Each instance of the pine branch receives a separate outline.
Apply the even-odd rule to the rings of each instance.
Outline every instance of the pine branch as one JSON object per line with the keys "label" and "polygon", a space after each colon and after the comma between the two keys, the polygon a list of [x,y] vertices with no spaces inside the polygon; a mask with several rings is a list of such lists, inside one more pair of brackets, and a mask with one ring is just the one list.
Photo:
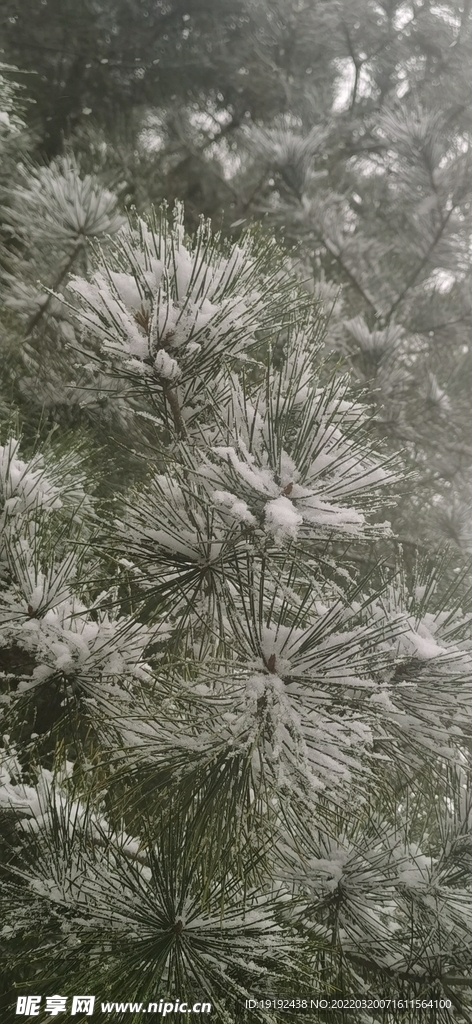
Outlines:
{"label": "pine branch", "polygon": [[54,294],[58,289],[71,269],[77,257],[84,247],[84,242],[80,241],[74,248],[56,277],[52,284],[47,297],[33,316],[29,319],[25,332],[25,338],[29,337],[47,311]]}
{"label": "pine branch", "polygon": [[163,388],[164,396],[170,408],[177,436],[182,439],[187,439],[187,434],[180,407],[178,395],[176,389],[169,386]]}
{"label": "pine branch", "polygon": [[354,110],[357,98],[357,93],[361,69],[364,62],[356,54],[351,39],[348,27],[343,20],[342,25],[348,47],[349,54],[354,64],[354,79],[349,107],[351,112]]}
{"label": "pine branch", "polygon": [[441,223],[421,260],[407,281],[387,313],[383,318],[384,322],[388,323],[420,275],[426,266],[436,246],[441,239],[445,229],[453,212],[455,211],[455,205],[447,212],[446,216],[442,218]]}
{"label": "pine branch", "polygon": [[337,261],[343,272],[355,289],[374,313],[377,320],[381,320],[382,316],[377,307],[375,300],[368,292],[345,262],[341,254],[338,249],[333,247],[329,241],[319,232],[318,234],[321,242],[333,258]]}

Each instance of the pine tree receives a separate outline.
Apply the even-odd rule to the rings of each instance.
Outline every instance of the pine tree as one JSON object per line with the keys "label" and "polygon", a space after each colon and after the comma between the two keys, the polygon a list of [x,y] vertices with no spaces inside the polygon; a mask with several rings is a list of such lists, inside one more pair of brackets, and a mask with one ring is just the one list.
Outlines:
{"label": "pine tree", "polygon": [[11,186],[15,176],[17,165],[24,155],[31,144],[31,139],[24,120],[24,110],[25,104],[20,102],[21,87],[14,77],[17,73],[17,69],[0,63],[0,153],[1,157],[0,170],[0,267],[3,267],[8,259],[8,250],[11,237],[7,226],[4,222],[4,209],[7,205],[8,190]]}
{"label": "pine tree", "polygon": [[[275,120],[245,126],[247,154],[231,180],[245,217],[249,209],[281,227],[287,240],[297,244],[306,277],[319,292],[321,271],[334,297],[336,286],[342,290],[335,305],[330,340],[331,348],[369,392],[377,431],[397,449],[402,446],[414,472],[413,483],[395,518],[404,540],[423,545],[449,542],[470,549],[470,434],[468,410],[470,387],[470,245],[472,182],[470,154],[470,108],[472,52],[472,13],[469,3],[357,2],[297,6],[284,32],[279,21],[280,55],[290,53],[290,68],[286,64],[287,106]],[[311,67],[307,67],[307,46],[325,43],[326,58],[317,51]]]}
{"label": "pine tree", "polygon": [[115,389],[111,397],[105,383],[91,378],[77,348],[73,321],[61,299],[72,270],[87,270],[87,243],[99,243],[114,234],[123,222],[115,195],[101,185],[96,176],[84,173],[75,157],[64,157],[52,162],[49,166],[36,166],[28,160],[18,167],[17,178],[6,191],[7,201],[4,210],[5,227],[14,243],[6,257],[2,278],[5,298],[3,347],[8,356],[3,365],[4,390],[9,392],[14,404],[23,413],[23,419],[37,424],[40,419],[52,425],[103,421],[112,398],[115,419],[124,413],[122,398]]}
{"label": "pine tree", "polygon": [[[5,0],[0,16],[1,39],[8,61],[34,73],[30,87],[36,104],[30,115],[38,134],[38,150],[50,160],[62,152],[65,137],[90,118],[97,124],[113,130],[118,120],[130,127],[148,107],[170,108],[203,103],[210,95],[219,110],[234,107],[234,123],[238,123],[248,108],[257,117],[269,107],[277,110],[283,89],[273,78],[272,69],[260,64],[259,37],[267,19],[265,4],[254,6],[251,0],[191,0],[168,0],[164,3],[151,0],[82,0],[80,6],[68,0],[52,0],[39,6],[34,0]],[[246,80],[246,65],[253,71]]]}
{"label": "pine tree", "polygon": [[[402,0],[335,0],[218,3],[218,18],[210,4],[152,4],[87,2],[86,8],[55,3],[27,8],[32,20],[19,17],[17,0],[10,0],[4,16],[5,51],[10,59],[38,72],[31,80],[37,104],[30,110],[42,124],[41,148],[55,154],[71,133],[95,172],[100,164],[106,185],[117,186],[124,202],[146,210],[152,200],[184,198],[188,226],[195,226],[202,211],[234,235],[251,217],[275,223],[302,254],[302,272],[310,287],[334,306],[328,339],[334,354],[369,391],[376,431],[390,442],[392,451],[403,448],[413,474],[393,518],[405,544],[425,547],[446,542],[470,550],[471,442],[469,425],[470,357],[470,232],[472,175],[469,158],[472,18],[469,0],[406,2]],[[68,45],[64,47],[64,21],[70,26]]]}
{"label": "pine tree", "polygon": [[[426,1019],[467,1021],[470,1017],[472,881],[470,826],[471,619],[466,576],[444,563],[376,568],[365,574],[366,550],[389,544],[389,525],[379,521],[402,467],[373,442],[366,409],[321,359],[326,314],[302,289],[275,242],[251,232],[230,245],[203,223],[193,240],[185,236],[180,206],[170,221],[165,210],[146,220],[135,217],[101,248],[89,250],[88,272],[73,276],[62,300],[75,322],[82,351],[108,380],[124,382],[135,400],[129,424],[128,456],[143,478],[103,498],[86,451],[70,439],[22,454],[20,441],[6,437],[0,452],[0,635],[3,750],[0,793],[3,828],[2,951],[13,1006],[18,993],[94,993],[98,999],[152,1003],[157,997],[211,1002],[216,1019],[227,1022],[300,1020],[298,1007],[280,1008],[274,1000],[323,992],[353,999],[352,1021],[419,1020],[418,1008],[361,1004],[371,996],[426,1001]],[[147,450],[133,443],[144,417],[150,430]],[[345,1019],[340,1008],[329,1019]]]}

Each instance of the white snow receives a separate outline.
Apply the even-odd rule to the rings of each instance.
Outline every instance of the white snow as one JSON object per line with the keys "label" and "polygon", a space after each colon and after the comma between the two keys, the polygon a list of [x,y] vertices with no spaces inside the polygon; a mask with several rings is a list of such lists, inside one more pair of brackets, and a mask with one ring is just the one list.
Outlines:
{"label": "white snow", "polygon": [[154,368],[159,377],[160,377],[171,382],[175,382],[181,377],[181,371],[177,361],[170,356],[164,349],[159,349],[154,360]]}
{"label": "white snow", "polygon": [[278,543],[284,542],[286,540],[296,540],[298,535],[299,529],[303,522],[303,516],[299,513],[290,499],[282,495],[277,498],[267,503],[264,510],[266,527],[268,531]]}

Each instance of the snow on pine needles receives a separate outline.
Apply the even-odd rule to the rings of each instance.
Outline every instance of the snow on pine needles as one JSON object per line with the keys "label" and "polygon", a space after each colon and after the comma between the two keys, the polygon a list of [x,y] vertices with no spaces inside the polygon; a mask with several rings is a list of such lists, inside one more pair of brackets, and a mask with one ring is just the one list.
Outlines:
{"label": "snow on pine needles", "polygon": [[[460,973],[470,956],[472,867],[466,848],[469,743],[472,729],[472,644],[465,577],[441,588],[432,570],[392,561],[390,525],[382,520],[402,469],[371,444],[367,414],[344,380],[329,375],[319,356],[324,313],[307,301],[273,243],[248,236],[234,246],[213,235],[204,222],[194,240],[185,237],[180,207],[170,223],[165,210],[147,222],[135,218],[94,252],[91,276],[73,279],[68,293],[81,336],[80,344],[110,380],[124,374],[137,400],[128,417],[130,485],[103,499],[89,491],[83,458],[24,457],[13,439],[0,450],[1,582],[0,612],[1,708],[4,744],[0,805],[7,809],[21,867],[13,867],[3,911],[6,928],[26,938],[29,907],[40,937],[37,978],[69,972],[68,983],[99,985],[119,978],[129,992],[177,987],[183,978],[195,996],[210,991],[223,1021],[238,1021],[238,1000],[249,997],[256,980],[264,994],[280,992],[286,977],[315,978],[356,991],[407,974],[420,984],[437,984],[441,958]],[[135,449],[132,429],[145,419],[147,433]],[[254,1019],[277,1021],[277,1015],[260,1007]],[[26,841],[25,818],[38,838]]]}

